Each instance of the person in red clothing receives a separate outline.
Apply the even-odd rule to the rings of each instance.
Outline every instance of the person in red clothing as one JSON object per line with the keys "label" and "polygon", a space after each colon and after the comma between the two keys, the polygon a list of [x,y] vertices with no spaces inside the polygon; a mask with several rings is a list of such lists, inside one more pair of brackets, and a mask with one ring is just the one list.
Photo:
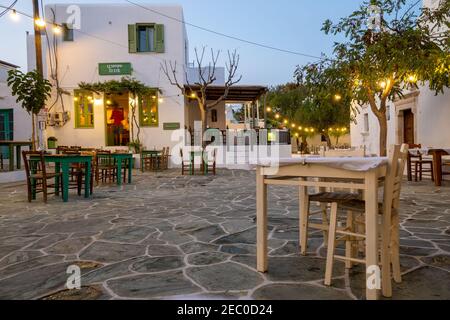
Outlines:
{"label": "person in red clothing", "polygon": [[117,147],[121,145],[121,139],[123,131],[123,125],[122,121],[125,120],[123,110],[119,108],[118,104],[114,104],[112,114],[110,118],[113,121],[112,128],[113,126],[114,143]]}

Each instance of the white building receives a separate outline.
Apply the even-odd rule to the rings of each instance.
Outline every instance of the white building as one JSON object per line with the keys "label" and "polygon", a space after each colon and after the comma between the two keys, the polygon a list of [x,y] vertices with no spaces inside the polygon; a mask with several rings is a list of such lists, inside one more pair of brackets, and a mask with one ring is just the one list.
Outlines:
{"label": "white building", "polygon": [[[178,88],[170,84],[161,67],[165,62],[177,65],[177,81],[186,85],[195,83],[199,71],[190,65],[188,56],[189,44],[184,24],[180,23],[183,18],[182,6],[145,4],[141,7],[129,4],[52,4],[45,6],[45,16],[48,39],[43,35],[45,76],[52,81],[54,86],[59,82],[59,89],[54,90],[52,99],[47,106],[47,137],[56,137],[59,145],[98,148],[126,146],[133,140],[132,127],[136,136],[137,128],[133,123],[138,122],[140,129],[140,139],[146,149],[177,146],[180,141],[173,141],[172,136],[175,129],[189,129],[194,132],[194,122],[201,120],[200,111],[195,99],[185,99]],[[266,92],[266,88],[255,86],[236,86],[231,90],[227,99],[208,112],[208,127],[222,130],[226,129],[226,103],[241,102],[253,107],[252,123],[257,124],[262,115],[258,111],[263,107],[257,101]],[[132,120],[130,97],[127,92],[111,95],[83,91],[78,88],[81,82],[93,83],[120,79],[125,76],[132,77],[155,89],[148,97],[139,97],[136,112],[136,121]],[[210,100],[222,96],[225,79],[225,69],[220,67],[216,71],[216,81],[207,93]],[[35,52],[33,35],[28,37],[28,61],[30,70],[35,68]],[[52,23],[63,26],[61,34],[54,33]]]}
{"label": "white building", "polygon": [[[12,96],[11,91],[7,84],[8,71],[18,68],[16,65],[0,60],[0,140],[31,141],[32,129],[31,117],[21,106],[16,103],[16,98]],[[0,147],[0,151],[3,155],[4,160],[8,158],[8,148],[4,147]]]}
{"label": "white building", "polygon": [[[450,147],[450,128],[449,124],[450,114],[450,90],[446,89],[444,94],[436,95],[426,87],[420,87],[419,90],[412,91],[402,99],[390,102],[387,112],[388,122],[388,145],[405,143],[416,144],[420,144],[424,147],[442,148],[446,148]],[[351,138],[353,146],[360,146],[364,145],[371,154],[379,154],[379,125],[377,119],[368,106],[361,107],[361,112],[357,117],[357,124],[352,124],[351,129]],[[437,5],[439,1],[433,0],[424,0],[424,6],[432,7]]]}
{"label": "white building", "polygon": [[[47,137],[54,136],[58,138],[58,145],[91,147],[126,146],[132,139],[130,133],[132,120],[128,92],[109,96],[79,90],[79,83],[84,82],[91,83],[118,80],[125,76],[130,76],[155,89],[153,93],[139,101],[136,114],[136,118],[141,128],[140,138],[146,148],[159,148],[175,145],[171,140],[173,129],[185,127],[185,112],[184,99],[180,94],[179,90],[170,84],[161,70],[161,63],[165,61],[175,62],[180,66],[178,77],[184,80],[184,68],[188,60],[188,41],[184,25],[165,16],[183,20],[183,11],[181,7],[172,5],[156,6],[144,5],[161,14],[155,13],[133,5],[109,4],[81,4],[74,6],[67,4],[53,4],[45,6],[45,17],[49,42],[43,35],[45,76],[55,84],[57,75],[61,94],[59,100],[55,89],[53,100],[48,103]],[[28,40],[29,70],[35,69],[34,43],[31,34]],[[64,26],[62,34],[52,32],[53,27],[49,22]],[[114,108],[120,111],[113,113]]]}

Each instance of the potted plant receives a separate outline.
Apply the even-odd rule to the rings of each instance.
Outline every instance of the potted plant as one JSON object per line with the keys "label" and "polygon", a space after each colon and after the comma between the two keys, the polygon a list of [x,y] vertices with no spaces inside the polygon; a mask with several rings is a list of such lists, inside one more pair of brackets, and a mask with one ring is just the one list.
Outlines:
{"label": "potted plant", "polygon": [[56,149],[56,146],[57,138],[52,136],[47,139],[47,143],[48,149]]}
{"label": "potted plant", "polygon": [[128,145],[129,148],[131,152],[133,152],[135,154],[140,154],[142,150],[143,145],[142,144],[139,140],[132,140]]}

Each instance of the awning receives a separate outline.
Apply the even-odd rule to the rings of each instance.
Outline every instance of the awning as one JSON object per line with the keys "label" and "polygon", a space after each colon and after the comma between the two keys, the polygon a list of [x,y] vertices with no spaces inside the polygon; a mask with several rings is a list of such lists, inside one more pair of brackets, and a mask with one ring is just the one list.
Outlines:
{"label": "awning", "polygon": [[[243,85],[241,86],[234,86],[230,87],[227,97],[225,99],[226,102],[252,102],[257,100],[264,94],[268,91],[268,87],[260,86]],[[224,94],[225,90],[225,86],[209,86],[206,93],[207,97],[207,100],[216,100],[220,98]],[[191,90],[198,92],[200,86],[190,85],[192,86],[185,85],[185,91],[189,94]]]}

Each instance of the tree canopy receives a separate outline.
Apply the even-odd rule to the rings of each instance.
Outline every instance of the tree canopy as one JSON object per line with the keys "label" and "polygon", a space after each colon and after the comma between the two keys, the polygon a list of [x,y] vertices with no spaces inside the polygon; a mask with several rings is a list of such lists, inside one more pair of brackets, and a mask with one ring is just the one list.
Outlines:
{"label": "tree canopy", "polygon": [[396,0],[365,0],[355,12],[335,23],[329,20],[325,21],[322,30],[327,34],[334,35],[343,34],[346,41],[335,43],[333,57],[324,59],[318,62],[296,68],[296,77],[307,86],[314,86],[317,74],[328,79],[320,83],[331,84],[341,96],[348,97],[356,103],[355,107],[368,104],[380,123],[380,154],[386,156],[387,126],[386,110],[388,101],[403,97],[407,91],[426,85],[437,94],[443,93],[445,88],[449,87],[450,58],[449,51],[449,31],[450,0],[440,0],[437,8],[425,8],[415,10],[420,1]]}

